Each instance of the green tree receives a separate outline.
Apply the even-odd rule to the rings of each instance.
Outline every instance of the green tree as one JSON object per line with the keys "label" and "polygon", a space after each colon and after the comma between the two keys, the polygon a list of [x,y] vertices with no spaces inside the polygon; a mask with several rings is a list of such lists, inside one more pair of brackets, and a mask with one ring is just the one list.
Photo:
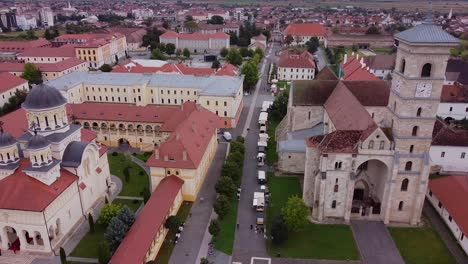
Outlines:
{"label": "green tree", "polygon": [[51,33],[49,29],[46,29],[44,33],[44,38],[46,38],[48,40],[52,40],[54,37],[52,33]]}
{"label": "green tree", "polygon": [[256,85],[259,79],[259,77],[258,70],[255,64],[251,62],[247,62],[242,68],[241,73],[246,76],[244,76],[244,88],[245,90],[249,90]]}
{"label": "green tree", "polygon": [[264,56],[264,52],[261,48],[257,47],[254,51],[253,54],[254,56],[257,55],[260,57],[261,60]]}
{"label": "green tree", "polygon": [[308,222],[309,209],[305,204],[302,198],[296,195],[289,197],[285,207],[282,208],[282,214],[284,218],[286,225],[290,231],[298,231],[304,227]]}
{"label": "green tree", "polygon": [[191,54],[190,55],[190,51],[186,48],[184,48],[183,51],[183,56],[187,59],[189,59]]}
{"label": "green tree", "polygon": [[223,176],[219,178],[215,186],[215,189],[218,194],[227,196],[227,197],[231,198],[235,196],[237,189],[237,188],[234,182],[231,177],[225,176]]}
{"label": "green tree", "polygon": [[216,219],[212,219],[214,220],[211,220],[209,225],[208,230],[211,235],[215,237],[218,235],[221,230],[220,224],[218,220]]}
{"label": "green tree", "polygon": [[234,182],[237,182],[240,178],[242,172],[241,169],[238,164],[232,161],[228,161],[222,166],[221,175],[223,176],[227,176],[233,179]]}
{"label": "green tree", "polygon": [[240,51],[242,57],[251,57],[253,53],[253,52],[246,47],[241,47],[239,51]]}
{"label": "green tree", "polygon": [[230,37],[230,45],[237,45],[239,40],[239,39],[236,32],[235,32],[232,31],[228,33]]}
{"label": "green tree", "polygon": [[98,263],[101,264],[107,264],[109,261],[111,257],[111,253],[108,245],[105,241],[98,243]]}
{"label": "green tree", "polygon": [[284,40],[285,44],[289,46],[294,40],[293,36],[289,34],[285,37],[285,38]]}
{"label": "green tree", "polygon": [[211,68],[215,69],[219,69],[221,65],[219,61],[218,60],[214,60],[216,61],[213,61]]}
{"label": "green tree", "polygon": [[187,22],[192,21],[194,21],[193,16],[191,15],[187,15],[185,18],[186,23]]}
{"label": "green tree", "polygon": [[174,233],[178,231],[178,229],[181,225],[182,223],[181,219],[178,216],[174,215],[170,215],[166,220],[164,224],[166,228],[170,229]]}
{"label": "green tree", "polygon": [[18,109],[25,100],[25,99],[27,95],[27,91],[25,90],[16,90],[13,96],[9,98],[7,102],[2,106],[4,107],[0,107],[0,115],[4,115],[9,113]]}
{"label": "green tree", "polygon": [[34,40],[39,38],[35,35],[35,34],[34,30],[31,29],[27,31],[26,34],[26,38],[29,40]]}
{"label": "green tree", "polygon": [[124,205],[120,210],[118,214],[117,213],[117,218],[123,222],[128,228],[128,229],[132,226],[135,221],[135,215],[133,211],[126,205]]}
{"label": "green tree", "polygon": [[229,51],[229,49],[225,47],[221,48],[220,52],[220,56],[222,57],[226,57],[228,55]]}
{"label": "green tree", "polygon": [[166,44],[164,43],[157,43],[156,45],[156,49],[157,48],[162,52],[166,52]]}
{"label": "green tree", "polygon": [[243,153],[239,152],[231,152],[228,157],[228,160],[232,161],[239,165],[239,167],[243,167],[244,156]]}
{"label": "green tree", "polygon": [[271,31],[267,29],[264,29],[262,32],[263,35],[266,36],[268,42],[270,40],[271,36]]}
{"label": "green tree", "polygon": [[95,225],[93,217],[91,213],[89,213],[88,216],[88,221],[90,229],[90,233],[94,234],[95,232]]}
{"label": "green tree", "polygon": [[269,117],[271,117],[271,119],[275,121],[280,122],[286,114],[287,113],[287,109],[289,93],[286,89],[277,96],[271,107]]}
{"label": "green tree", "polygon": [[121,208],[121,205],[119,204],[107,203],[109,204],[105,204],[101,210],[101,212],[97,222],[99,224],[107,226],[113,217],[117,216]]}
{"label": "green tree", "polygon": [[319,46],[320,46],[319,39],[317,37],[313,37],[308,41],[306,42],[306,46],[309,53],[313,54],[317,51]]}
{"label": "green tree", "polygon": [[105,231],[104,236],[108,244],[110,249],[114,252],[117,249],[121,242],[124,238],[127,231],[127,227],[125,225],[121,220],[116,217],[113,217],[110,222]]}
{"label": "green tree", "polygon": [[211,17],[211,19],[207,21],[210,24],[224,24],[224,19],[223,17],[218,15],[215,15]]}
{"label": "green tree", "polygon": [[187,21],[184,23],[184,27],[189,31],[187,32],[194,32],[198,31],[199,27],[199,25],[194,21]]}
{"label": "green tree", "polygon": [[111,72],[112,70],[112,66],[108,64],[104,64],[98,69],[101,70],[103,72]]}
{"label": "green tree", "polygon": [[287,227],[282,216],[283,215],[278,215],[273,218],[271,225],[271,232],[272,240],[274,244],[279,245],[283,244],[288,238],[288,232]]}
{"label": "green tree", "polygon": [[38,67],[32,63],[26,63],[24,67],[23,73],[21,74],[21,78],[28,80],[29,84],[38,84],[42,83],[42,75]]}
{"label": "green tree", "polygon": [[61,264],[66,264],[68,263],[67,260],[65,251],[61,246],[60,248],[60,252],[59,250]]}
{"label": "green tree", "polygon": [[177,49],[176,54],[177,57],[180,57],[182,53],[183,52],[179,49]]}
{"label": "green tree", "polygon": [[173,43],[170,43],[166,44],[166,53],[169,55],[173,55],[175,53],[176,47]]}
{"label": "green tree", "polygon": [[123,169],[124,179],[125,177],[125,182],[127,182],[127,184],[130,180],[130,168],[131,167],[127,166]]}
{"label": "green tree", "polygon": [[229,51],[227,56],[226,59],[227,62],[236,66],[238,66],[242,64],[242,57],[239,51],[236,49],[231,48]]}
{"label": "green tree", "polygon": [[[237,139],[236,140],[236,141],[231,142],[230,145],[230,149],[231,153],[239,152],[240,153],[243,155],[245,152],[245,147],[241,141]],[[243,138],[242,139],[243,141]]]}
{"label": "green tree", "polygon": [[53,38],[55,38],[61,35],[60,34],[60,33],[58,29],[56,27],[53,31]]}
{"label": "green tree", "polygon": [[145,205],[149,200],[151,196],[151,191],[150,193],[149,187],[144,187],[143,191],[143,195],[144,203]]}
{"label": "green tree", "polygon": [[380,34],[380,30],[379,28],[375,26],[372,26],[368,28],[366,32],[366,34]]}
{"label": "green tree", "polygon": [[220,219],[222,219],[228,214],[230,209],[231,209],[230,202],[227,196],[223,195],[219,195],[213,205],[214,210],[217,214]]}
{"label": "green tree", "polygon": [[151,59],[162,60],[166,60],[166,58],[162,51],[159,49],[157,48],[153,50],[151,54]]}

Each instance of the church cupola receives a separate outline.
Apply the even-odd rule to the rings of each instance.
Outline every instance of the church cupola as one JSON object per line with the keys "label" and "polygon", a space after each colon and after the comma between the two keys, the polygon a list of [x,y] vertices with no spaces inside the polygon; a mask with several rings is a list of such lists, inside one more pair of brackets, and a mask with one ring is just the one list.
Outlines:
{"label": "church cupola", "polygon": [[0,121],[0,170],[2,166],[3,166],[18,162],[19,160],[19,156],[17,142],[11,135],[4,131],[2,127],[1,128],[2,123]]}
{"label": "church cupola", "polygon": [[[60,92],[60,91],[53,87],[44,84],[40,84],[32,88],[32,89],[28,94],[22,106],[22,107],[26,112],[26,116],[29,124],[35,123],[36,127],[37,133],[46,136],[54,133],[67,131],[69,128],[69,124],[66,111],[66,100]],[[33,132],[32,127],[29,132]]]}
{"label": "church cupola", "polygon": [[34,167],[40,167],[52,164],[52,154],[50,146],[51,146],[50,142],[43,136],[36,133],[30,138],[26,144],[25,148],[29,153],[29,157],[33,168]]}

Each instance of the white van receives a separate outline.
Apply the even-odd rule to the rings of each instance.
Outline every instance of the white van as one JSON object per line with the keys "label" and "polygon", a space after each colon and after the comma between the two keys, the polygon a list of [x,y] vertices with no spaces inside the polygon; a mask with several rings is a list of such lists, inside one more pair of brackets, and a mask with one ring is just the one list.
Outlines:
{"label": "white van", "polygon": [[266,178],[265,171],[259,170],[258,173],[258,183],[261,184],[265,184],[266,182]]}
{"label": "white van", "polygon": [[228,132],[227,131],[223,133],[223,136],[226,141],[231,141],[232,139],[232,135]]}

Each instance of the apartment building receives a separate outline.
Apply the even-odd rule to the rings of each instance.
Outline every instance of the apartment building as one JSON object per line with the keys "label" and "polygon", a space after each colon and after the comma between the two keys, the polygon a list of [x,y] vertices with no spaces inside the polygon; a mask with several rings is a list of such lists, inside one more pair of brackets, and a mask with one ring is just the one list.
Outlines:
{"label": "apartment building", "polygon": [[22,90],[27,91],[29,90],[28,81],[7,72],[3,72],[1,73],[0,74],[0,107],[3,107],[5,103],[7,103],[12,96],[14,96],[16,91],[20,91]]}
{"label": "apartment building", "polygon": [[325,38],[327,33],[325,28],[323,25],[316,23],[304,23],[302,24],[289,24],[283,32],[283,41],[290,34],[293,38],[292,45],[303,45],[313,37],[317,37],[321,43],[325,43]]}
{"label": "apartment building", "polygon": [[160,36],[160,42],[166,44],[171,43],[175,45],[177,50],[178,49],[182,50],[186,48],[191,52],[196,53],[219,52],[223,47],[228,48],[230,47],[230,39],[229,35],[223,32],[217,32],[212,34],[194,33],[189,34],[187,33],[178,33],[174,31],[167,31]]}
{"label": "apartment building", "polygon": [[[89,70],[88,63],[82,60],[75,58],[69,58],[58,62],[50,63],[42,62],[38,63],[34,63],[39,69],[42,75],[42,81],[49,81],[76,71],[80,72],[84,72]],[[0,72],[8,72],[16,76],[21,76],[24,70],[25,63],[21,62],[0,62]]]}
{"label": "apartment building", "polygon": [[445,119],[446,118],[453,119],[457,120],[468,119],[468,85],[459,85],[455,84],[453,85],[444,85],[442,89],[442,95],[441,93],[440,103],[438,107],[437,115]]}
{"label": "apartment building", "polygon": [[243,76],[202,76],[175,74],[126,73],[82,72],[74,72],[49,82],[47,84],[60,90],[69,103],[77,104],[87,102],[132,104],[137,106],[156,105],[182,105],[188,101],[195,102],[206,108],[220,117],[221,127],[236,127],[242,108]]}
{"label": "apartment building", "polygon": [[292,50],[286,50],[281,53],[277,65],[278,66],[277,77],[280,80],[284,80],[288,81],[295,80],[310,80],[314,78],[315,72],[315,63],[312,54],[306,51]]}

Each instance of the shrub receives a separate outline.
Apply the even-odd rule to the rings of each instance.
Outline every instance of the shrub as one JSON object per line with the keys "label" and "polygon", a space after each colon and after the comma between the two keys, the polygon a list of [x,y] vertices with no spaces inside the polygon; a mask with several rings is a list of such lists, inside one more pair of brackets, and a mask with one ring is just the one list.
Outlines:
{"label": "shrub", "polygon": [[302,198],[296,195],[289,197],[285,207],[282,208],[282,214],[285,222],[289,230],[294,231],[298,231],[305,226],[308,222],[309,209],[305,204]]}
{"label": "shrub", "polygon": [[236,193],[237,189],[235,184],[231,177],[223,176],[218,179],[218,181],[215,187],[217,193],[221,195],[225,195],[230,198],[232,198]]}
{"label": "shrub", "polygon": [[213,236],[216,237],[219,233],[221,230],[221,228],[218,220],[216,219],[212,219],[210,223],[208,229],[209,233]]}
{"label": "shrub", "polygon": [[112,154],[110,155],[114,156],[118,156],[118,153],[116,152],[112,152]]}
{"label": "shrub", "polygon": [[121,242],[124,238],[127,231],[127,228],[123,222],[116,217],[113,217],[110,222],[104,234],[104,236],[111,250],[114,251],[117,249]]}
{"label": "shrub", "polygon": [[120,209],[120,210],[118,214],[117,213],[117,218],[123,222],[127,227],[128,229],[132,226],[135,221],[135,216],[134,212],[125,205]]}
{"label": "shrub", "polygon": [[175,233],[176,231],[177,233],[178,229],[182,223],[182,222],[179,217],[175,215],[170,215],[166,220],[164,226],[170,230]]}
{"label": "shrub", "polygon": [[125,167],[123,170],[124,178],[125,176],[125,181],[128,183],[130,180],[130,167]]}
{"label": "shrub", "polygon": [[230,203],[228,197],[227,197],[224,195],[219,195],[213,205],[214,211],[216,212],[220,219],[222,219],[229,213],[230,207]]}
{"label": "shrub", "polygon": [[106,264],[109,262],[111,255],[109,247],[107,243],[106,242],[102,242],[98,244],[98,263],[101,264]]}
{"label": "shrub", "polygon": [[107,226],[113,217],[115,217],[119,212],[121,208],[121,205],[119,204],[108,203],[103,206],[102,210],[97,222],[99,224]]}

